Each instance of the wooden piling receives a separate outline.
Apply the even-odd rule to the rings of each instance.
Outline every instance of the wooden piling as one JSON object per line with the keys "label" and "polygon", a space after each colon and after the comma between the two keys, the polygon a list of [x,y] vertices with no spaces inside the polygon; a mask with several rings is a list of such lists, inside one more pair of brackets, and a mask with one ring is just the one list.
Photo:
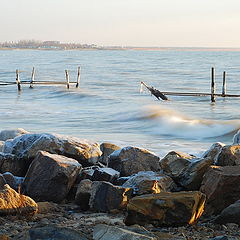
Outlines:
{"label": "wooden piling", "polygon": [[215,70],[212,66],[211,73],[211,102],[215,102]]}
{"label": "wooden piling", "polygon": [[16,81],[18,89],[18,91],[21,91],[21,83],[19,75],[19,70],[16,70]]}
{"label": "wooden piling", "polygon": [[65,70],[66,76],[67,87],[69,90],[70,85],[69,80],[69,75],[68,70]]}
{"label": "wooden piling", "polygon": [[77,77],[76,88],[78,88],[80,83],[80,73],[81,69],[82,68],[78,67],[78,72]]}
{"label": "wooden piling", "polygon": [[225,97],[226,95],[226,73],[224,70],[223,75],[223,80],[222,93],[222,97]]}
{"label": "wooden piling", "polygon": [[29,88],[33,88],[33,84],[35,79],[35,69],[33,66],[32,72],[30,84]]}

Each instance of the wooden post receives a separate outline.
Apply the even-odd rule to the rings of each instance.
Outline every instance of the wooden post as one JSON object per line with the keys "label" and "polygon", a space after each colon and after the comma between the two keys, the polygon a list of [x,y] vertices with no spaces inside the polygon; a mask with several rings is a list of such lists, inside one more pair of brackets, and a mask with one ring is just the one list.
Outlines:
{"label": "wooden post", "polygon": [[78,88],[80,83],[80,73],[81,69],[82,68],[78,67],[78,73],[77,77],[76,88]]}
{"label": "wooden post", "polygon": [[16,81],[18,89],[18,91],[21,91],[21,84],[19,74],[19,70],[16,70]]}
{"label": "wooden post", "polygon": [[33,88],[33,84],[35,79],[35,68],[33,67],[32,71],[31,80],[29,88]]}
{"label": "wooden post", "polygon": [[224,70],[223,75],[223,81],[222,92],[222,96],[225,97],[226,93],[226,73]]}
{"label": "wooden post", "polygon": [[211,102],[215,102],[215,70],[212,66],[211,73]]}
{"label": "wooden post", "polygon": [[67,88],[69,89],[70,86],[69,81],[69,75],[68,70],[65,70],[66,76]]}

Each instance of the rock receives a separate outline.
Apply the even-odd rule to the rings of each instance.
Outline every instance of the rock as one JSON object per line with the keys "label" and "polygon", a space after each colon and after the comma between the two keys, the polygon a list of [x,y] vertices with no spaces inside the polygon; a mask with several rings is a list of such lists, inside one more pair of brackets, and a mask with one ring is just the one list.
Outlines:
{"label": "rock", "polygon": [[231,240],[226,236],[218,236],[216,237],[209,239],[211,240]]}
{"label": "rock", "polygon": [[240,145],[228,145],[223,147],[221,152],[220,153],[216,162],[216,165],[221,166],[231,166],[240,165]]}
{"label": "rock", "polygon": [[139,196],[132,198],[129,202],[127,206],[128,215],[126,216],[125,223],[127,225],[137,224],[141,225],[152,224],[155,226],[177,226],[187,224],[191,224],[197,221],[202,214],[204,210],[204,206],[206,198],[201,192],[196,191],[194,192],[176,192],[172,193],[168,192],[162,192],[158,194],[151,194]]}
{"label": "rock", "polygon": [[100,225],[96,225],[93,230],[93,240],[125,240],[123,239],[130,240],[155,240],[158,238],[149,237],[145,235],[136,233],[125,229],[113,226],[111,226],[103,224],[98,224]]}
{"label": "rock", "polygon": [[27,194],[38,201],[47,201],[60,202],[65,199],[67,195],[75,181],[79,173],[81,166],[76,160],[63,156],[42,151],[41,150],[31,164],[25,178],[24,183],[25,189]]}
{"label": "rock", "polygon": [[207,170],[213,163],[213,159],[209,157],[205,158],[199,159],[198,158],[190,160],[192,161],[180,175],[178,179],[177,183],[181,186],[186,190],[191,191],[197,191],[200,189],[203,177],[203,176]]}
{"label": "rock", "polygon": [[153,153],[147,150],[139,148],[133,147],[125,147],[114,152],[109,156],[108,163],[108,167],[112,168],[120,172],[120,176],[130,176],[141,171],[154,171],[156,172],[160,170],[159,160],[160,160],[158,156],[157,156]]}
{"label": "rock", "polygon": [[38,206],[34,200],[33,200],[29,197],[18,193],[8,185],[6,184],[4,187],[4,189],[0,190],[0,215],[18,215],[31,216],[35,214],[37,212]]}
{"label": "rock", "polygon": [[29,229],[25,236],[24,237],[25,240],[88,240],[88,238],[80,232],[77,231],[72,229],[60,226],[49,225],[51,226],[36,227]]}
{"label": "rock", "polygon": [[236,145],[240,144],[240,130],[238,130],[238,132],[234,135],[233,140],[233,144]]}
{"label": "rock", "polygon": [[76,183],[81,183],[79,182],[85,179],[93,180],[93,176],[95,169],[96,169],[100,168],[96,166],[92,166],[90,167],[86,167],[82,168],[82,169],[79,174],[77,178]]}
{"label": "rock", "polygon": [[11,154],[4,153],[0,153],[0,172],[4,173],[5,172],[10,172],[14,175],[19,176],[25,176],[26,172],[28,168],[26,165],[25,161],[22,159],[18,159],[15,155]]}
{"label": "rock", "polygon": [[240,222],[240,200],[239,200],[234,203],[230,205],[221,212],[219,216],[215,219],[215,222],[220,224],[233,223],[239,224]]}
{"label": "rock", "polygon": [[0,141],[5,141],[10,139],[14,139],[15,137],[20,136],[24,134],[28,134],[29,132],[21,128],[16,128],[18,129],[8,130],[4,130],[0,132]]}
{"label": "rock", "polygon": [[113,182],[114,185],[121,186],[132,176],[127,176],[129,177],[121,177],[117,179],[114,181]]}
{"label": "rock", "polygon": [[89,203],[91,209],[96,211],[103,212],[109,212],[117,210],[120,210],[125,208],[128,202],[128,201],[132,194],[132,189],[128,188],[124,188],[119,186],[114,186],[113,184],[106,182],[93,182],[92,187],[91,195]]}
{"label": "rock", "polygon": [[150,193],[155,193],[153,194],[159,193],[163,191],[171,191],[175,189],[176,185],[170,177],[163,174],[150,171],[145,171],[147,172],[139,172],[136,174],[130,177],[123,185],[124,188],[133,188],[133,193],[137,195],[147,194]]}
{"label": "rock", "polygon": [[210,158],[212,159],[214,164],[217,162],[218,157],[222,150],[222,148],[226,145],[220,142],[216,142],[218,143],[214,143],[210,148],[210,149],[205,152],[202,156],[202,158]]}
{"label": "rock", "polygon": [[105,142],[100,145],[100,149],[102,152],[102,156],[101,156],[99,161],[105,165],[107,165],[108,159],[109,155],[115,151],[120,149],[120,147],[114,144],[106,142]]}
{"label": "rock", "polygon": [[58,204],[51,202],[37,202],[38,208],[38,212],[39,214],[43,214],[55,212],[59,212],[59,209]]}
{"label": "rock", "polygon": [[5,184],[6,184],[6,181],[3,175],[1,173],[0,176],[0,190],[2,190],[3,189]]}
{"label": "rock", "polygon": [[21,136],[14,138],[16,139],[5,141],[4,152],[7,153],[15,154],[18,158],[22,158],[26,160],[30,164],[33,159],[37,154],[38,151],[41,150],[49,152],[53,154],[60,154],[77,160],[84,166],[88,166],[93,165],[98,162],[98,160],[102,153],[97,143],[93,143],[86,140],[82,139],[54,134],[42,133],[44,134],[25,134]]}
{"label": "rock", "polygon": [[220,212],[231,204],[240,199],[240,184],[239,186],[240,178],[240,166],[227,166],[223,167],[215,166],[211,166],[205,174],[203,178],[202,185],[200,191],[204,193],[207,197],[206,214],[210,215],[213,214],[219,214]]}
{"label": "rock", "polygon": [[5,179],[7,184],[12,188],[17,191],[18,191],[19,188],[19,186],[21,191],[23,180],[24,182],[24,177],[19,177],[15,176],[11,173],[10,172],[6,172],[4,173],[3,174],[3,175]]}
{"label": "rock", "polygon": [[5,142],[4,141],[0,141],[0,152],[2,152],[4,148]]}
{"label": "rock", "polygon": [[103,181],[112,182],[118,178],[119,178],[120,174],[119,172],[111,168],[96,168],[94,171],[94,172],[92,176],[92,180],[95,181]]}
{"label": "rock", "polygon": [[90,198],[91,194],[92,185],[92,181],[88,179],[85,179],[80,182],[78,186],[75,198],[75,203],[79,205],[81,210],[85,211],[89,209],[90,208],[89,203]]}
{"label": "rock", "polygon": [[180,175],[185,169],[187,167],[191,164],[191,159],[193,159],[193,157],[194,156],[179,152],[171,151],[160,161],[160,166],[163,171],[163,173],[169,176],[175,180],[179,180],[178,179]]}

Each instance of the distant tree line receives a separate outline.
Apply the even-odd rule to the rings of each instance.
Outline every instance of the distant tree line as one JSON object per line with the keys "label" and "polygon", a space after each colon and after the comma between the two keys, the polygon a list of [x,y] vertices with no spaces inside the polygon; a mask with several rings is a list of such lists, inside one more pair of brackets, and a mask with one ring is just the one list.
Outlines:
{"label": "distant tree line", "polygon": [[26,40],[21,40],[19,41],[14,42],[12,41],[8,42],[4,42],[0,43],[0,48],[10,48],[15,49],[13,48],[32,49],[76,49],[100,49],[102,48],[94,44],[89,44],[69,43],[62,43],[59,41],[46,41]]}

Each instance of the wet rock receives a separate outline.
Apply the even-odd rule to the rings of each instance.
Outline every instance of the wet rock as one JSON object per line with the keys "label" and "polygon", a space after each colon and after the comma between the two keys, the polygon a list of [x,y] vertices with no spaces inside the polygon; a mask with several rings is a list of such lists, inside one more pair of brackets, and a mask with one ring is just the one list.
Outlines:
{"label": "wet rock", "polygon": [[91,194],[92,185],[92,181],[88,179],[85,179],[80,182],[78,186],[75,198],[75,203],[79,205],[81,210],[85,211],[89,209],[90,208],[89,203],[90,198]]}
{"label": "wet rock", "polygon": [[151,193],[155,193],[153,194],[159,193],[163,191],[171,191],[175,189],[176,185],[170,177],[163,174],[150,171],[145,171],[147,172],[140,172],[130,177],[123,185],[123,187],[128,188],[133,188],[134,194],[139,195]]}
{"label": "wet rock", "polygon": [[114,185],[121,186],[132,176],[127,176],[129,177],[121,177],[117,179],[113,182]]}
{"label": "wet rock", "polygon": [[234,203],[230,205],[221,212],[219,216],[215,219],[215,222],[220,224],[233,223],[239,224],[240,222],[240,200],[239,200]]}
{"label": "wet rock", "polygon": [[206,214],[210,215],[213,214],[219,214],[220,212],[231,204],[240,199],[240,184],[239,186],[240,178],[240,166],[227,166],[223,167],[215,166],[211,166],[205,174],[203,178],[202,185],[200,191],[204,193],[207,197]]}
{"label": "wet rock", "polygon": [[240,130],[238,130],[238,132],[234,135],[233,140],[233,144],[236,145],[240,144]]}
{"label": "wet rock", "polygon": [[2,190],[0,190],[0,215],[18,215],[31,216],[33,215],[37,212],[38,206],[34,200],[33,200],[29,197],[18,193],[8,185],[6,184]]}
{"label": "wet rock", "polygon": [[155,226],[177,226],[187,224],[191,224],[197,221],[202,214],[204,210],[204,206],[206,198],[201,192],[196,191],[194,192],[176,192],[172,193],[168,192],[162,192],[158,194],[151,194],[139,196],[132,198],[129,202],[127,206],[128,215],[125,220],[125,224],[128,225],[137,224],[141,225],[152,224]]}
{"label": "wet rock", "polygon": [[125,147],[114,152],[109,156],[108,163],[108,167],[112,168],[120,172],[120,176],[130,176],[141,171],[154,171],[156,172],[160,170],[159,160],[160,160],[158,156],[157,156],[153,153],[145,149],[138,148],[134,147]]}
{"label": "wet rock", "polygon": [[222,150],[222,148],[226,145],[220,142],[216,142],[218,143],[214,143],[210,148],[210,149],[205,152],[202,156],[202,158],[210,158],[212,159],[214,164],[216,164],[218,157]]}
{"label": "wet rock", "polygon": [[25,176],[26,172],[28,168],[28,166],[24,160],[23,159],[19,159],[14,155],[12,154],[0,153],[0,172],[4,173],[5,172],[10,172],[14,175],[19,176]]}
{"label": "wet rock", "polygon": [[18,136],[22,136],[21,135],[29,133],[29,132],[21,128],[16,128],[18,129],[8,130],[4,130],[0,132],[0,141],[5,141],[9,139],[13,139]]}
{"label": "wet rock", "polygon": [[163,171],[164,174],[166,174],[175,180],[178,180],[179,177],[183,172],[191,163],[191,159],[195,158],[191,155],[184,153],[180,152],[170,151],[160,162],[160,166]]}
{"label": "wet rock", "polygon": [[93,182],[92,187],[91,195],[89,203],[91,209],[96,211],[103,212],[110,212],[116,210],[120,210],[125,208],[128,202],[128,201],[132,194],[132,189],[128,188],[124,188],[119,186],[114,186],[113,184],[106,182],[102,182],[98,181],[100,182]]}
{"label": "wet rock", "polygon": [[24,177],[21,177],[15,176],[11,173],[10,172],[6,172],[4,173],[3,174],[3,175],[5,179],[7,184],[12,188],[17,191],[18,191],[19,188],[19,186],[21,191],[23,180],[24,182]]}
{"label": "wet rock", "polygon": [[81,166],[76,160],[63,156],[42,151],[40,151],[35,158],[30,166],[25,178],[24,184],[27,194],[38,201],[47,201],[60,202],[65,199],[67,195],[75,181],[79,173]]}
{"label": "wet rock", "polygon": [[107,165],[107,162],[109,155],[115,151],[120,149],[120,147],[114,144],[106,142],[105,142],[100,145],[100,149],[102,152],[102,156],[101,156],[99,161],[105,165]]}
{"label": "wet rock", "polygon": [[216,165],[221,166],[231,166],[240,165],[240,145],[228,145],[223,147],[221,152],[220,153],[216,162]]}
{"label": "wet rock", "polygon": [[157,238],[150,237],[145,235],[136,233],[125,229],[113,226],[111,226],[103,224],[99,224],[94,227],[93,234],[93,239],[96,240],[121,240],[125,239],[138,240],[156,240]]}
{"label": "wet rock", "polygon": [[51,225],[52,226],[36,227],[32,228],[28,230],[24,237],[25,240],[45,240],[49,239],[54,240],[88,240],[88,238],[86,236],[79,232],[75,230],[69,229],[71,228],[62,227]]}
{"label": "wet rock", "polygon": [[18,158],[22,158],[26,160],[30,164],[33,159],[37,154],[38,151],[41,150],[49,152],[55,154],[60,154],[77,160],[84,166],[88,166],[93,165],[98,162],[100,156],[101,156],[102,152],[101,152],[98,144],[82,139],[71,137],[53,134],[42,133],[44,134],[25,134],[21,136],[14,138],[16,139],[5,141],[4,152],[7,153],[15,154]]}
{"label": "wet rock", "polygon": [[92,176],[92,180],[95,181],[103,181],[112,182],[118,178],[119,178],[120,174],[119,172],[111,168],[96,168],[94,171],[94,172]]}

